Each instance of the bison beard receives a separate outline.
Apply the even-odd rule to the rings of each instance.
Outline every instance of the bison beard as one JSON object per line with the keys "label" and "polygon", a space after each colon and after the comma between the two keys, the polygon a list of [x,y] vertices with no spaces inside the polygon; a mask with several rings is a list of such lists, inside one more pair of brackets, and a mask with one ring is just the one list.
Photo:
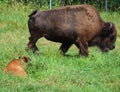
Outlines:
{"label": "bison beard", "polygon": [[29,15],[28,26],[30,34],[28,46],[28,49],[32,49],[34,53],[39,53],[39,51],[36,45],[37,40],[42,37],[44,37],[49,40],[62,43],[62,44],[59,48],[64,56],[66,52],[67,52],[71,45],[74,44],[78,47],[79,51],[79,54],[81,54],[84,56],[88,56],[88,47],[91,46],[97,46],[104,52],[111,50],[115,48],[115,44],[117,32],[114,24],[110,22],[104,22],[101,18],[98,12],[93,6],[89,5],[76,5],[72,6],[68,6],[61,8],[52,10],[44,11],[35,11],[31,14]]}

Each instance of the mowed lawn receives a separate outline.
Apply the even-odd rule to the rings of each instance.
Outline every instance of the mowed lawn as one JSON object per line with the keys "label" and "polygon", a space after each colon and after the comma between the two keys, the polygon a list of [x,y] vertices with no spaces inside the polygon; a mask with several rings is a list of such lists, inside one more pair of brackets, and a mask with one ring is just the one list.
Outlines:
{"label": "mowed lawn", "polygon": [[[79,57],[77,56],[78,52],[78,50],[74,45],[70,48],[65,57],[61,55],[58,49],[60,47],[60,43],[55,43],[47,40],[43,38],[38,41],[37,45],[40,51],[40,55],[35,55],[30,52],[25,50],[27,46],[29,34],[28,28],[27,26],[28,16],[34,9],[31,5],[27,6],[25,6],[21,4],[16,4],[11,6],[4,4],[1,3],[0,6],[0,92],[120,92],[120,29],[120,17],[119,13],[115,12],[109,13],[107,14],[103,12],[100,13],[101,17],[106,21],[109,21],[114,22],[118,30],[118,34],[116,44],[116,49],[107,53],[102,53],[97,47],[93,47],[89,48],[89,57],[86,58],[81,56]],[[29,75],[25,78],[18,77],[14,77],[9,74],[7,75],[3,74],[3,70],[9,61],[19,57],[20,56],[28,56],[32,59],[31,60],[27,69],[26,70],[28,74]]]}

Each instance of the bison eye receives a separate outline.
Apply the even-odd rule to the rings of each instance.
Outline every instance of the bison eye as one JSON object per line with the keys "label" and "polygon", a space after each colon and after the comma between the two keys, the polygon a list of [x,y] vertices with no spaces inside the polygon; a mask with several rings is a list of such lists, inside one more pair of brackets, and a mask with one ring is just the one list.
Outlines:
{"label": "bison eye", "polygon": [[114,40],[115,37],[112,35],[110,35],[110,40]]}

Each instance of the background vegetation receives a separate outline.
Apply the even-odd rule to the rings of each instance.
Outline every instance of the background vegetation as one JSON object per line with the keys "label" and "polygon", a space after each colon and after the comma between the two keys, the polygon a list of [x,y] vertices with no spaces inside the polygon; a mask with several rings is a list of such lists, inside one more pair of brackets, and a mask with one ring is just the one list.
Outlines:
{"label": "background vegetation", "polygon": [[[101,16],[105,21],[109,21],[114,22],[118,30],[118,35],[116,43],[116,49],[105,54],[99,51],[99,49],[95,47],[89,48],[89,50],[90,54],[88,58],[81,57],[77,57],[78,49],[73,45],[70,49],[65,57],[61,56],[58,50],[60,44],[58,43],[51,42],[43,38],[39,40],[37,44],[40,50],[41,54],[38,56],[31,53],[25,51],[26,46],[27,46],[29,34],[28,28],[27,26],[28,16],[34,9],[38,9],[39,8],[41,10],[50,8],[47,5],[47,4],[40,7],[37,3],[38,0],[35,2],[28,0],[30,2],[26,4],[21,0],[13,1],[15,0],[4,0],[0,1],[0,92],[120,92],[120,30],[119,32],[120,26],[120,17],[119,13],[115,11],[107,13],[107,14],[103,12],[100,12]],[[3,70],[9,61],[24,55],[27,56],[31,57],[31,61],[29,64],[28,68],[26,70],[28,74],[27,78],[14,77],[9,74],[7,75],[3,74]],[[54,8],[59,6],[60,5],[56,2],[58,1],[53,0],[55,3]],[[41,0],[42,3],[46,0]],[[93,1],[95,0],[90,0]]]}
{"label": "background vegetation", "polygon": [[[51,0],[52,2],[52,6],[54,7],[59,6],[63,6],[77,4],[89,4],[93,5],[100,10],[105,10],[105,2],[106,0]],[[23,5],[27,5],[31,3],[37,8],[40,8],[38,7],[42,8],[46,6],[49,7],[50,0],[0,0],[2,1],[9,4],[15,4],[16,2],[19,3],[19,2],[25,4]],[[108,6],[108,9],[111,11],[120,11],[120,0],[107,0]]]}

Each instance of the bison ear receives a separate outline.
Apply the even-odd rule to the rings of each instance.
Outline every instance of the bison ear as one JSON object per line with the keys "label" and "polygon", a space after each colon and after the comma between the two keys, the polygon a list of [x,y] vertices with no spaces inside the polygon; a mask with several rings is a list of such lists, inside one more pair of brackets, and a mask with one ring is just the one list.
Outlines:
{"label": "bison ear", "polygon": [[28,61],[32,60],[28,57],[23,57],[23,61],[27,63],[28,63]]}
{"label": "bison ear", "polygon": [[105,23],[103,28],[102,31],[101,35],[105,37],[112,33],[113,29],[112,31],[114,25],[113,24],[113,23],[108,22],[106,23]]}

